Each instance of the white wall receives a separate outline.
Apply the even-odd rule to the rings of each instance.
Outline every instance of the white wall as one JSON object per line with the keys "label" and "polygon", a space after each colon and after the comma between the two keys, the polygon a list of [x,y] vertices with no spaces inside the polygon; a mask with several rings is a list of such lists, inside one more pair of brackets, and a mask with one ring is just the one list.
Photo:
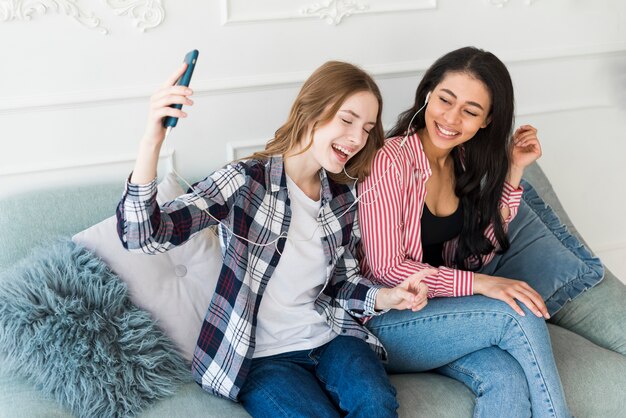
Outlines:
{"label": "white wall", "polygon": [[[622,279],[626,279],[626,220],[621,214],[626,203],[626,140],[626,3],[607,0],[368,0],[316,2],[328,6],[329,19],[320,19],[312,9],[314,0],[221,0],[205,1],[27,0],[0,0],[0,127],[0,196],[43,187],[124,179],[130,168],[143,127],[149,96],[177,66],[188,49],[200,49],[200,56],[192,84],[196,104],[170,137],[169,150],[175,150],[173,161],[167,152],[164,156],[186,177],[198,177],[225,163],[229,147],[241,154],[242,147],[268,139],[284,120],[300,84],[312,70],[330,58],[356,62],[375,76],[385,97],[384,120],[389,127],[399,112],[408,107],[421,74],[438,56],[460,46],[473,45],[495,52],[509,67],[517,89],[517,122],[537,125],[545,153],[540,162],[573,220],[592,247]],[[353,4],[359,7],[349,17],[340,14]],[[33,4],[38,6],[27,21],[25,14]]]}

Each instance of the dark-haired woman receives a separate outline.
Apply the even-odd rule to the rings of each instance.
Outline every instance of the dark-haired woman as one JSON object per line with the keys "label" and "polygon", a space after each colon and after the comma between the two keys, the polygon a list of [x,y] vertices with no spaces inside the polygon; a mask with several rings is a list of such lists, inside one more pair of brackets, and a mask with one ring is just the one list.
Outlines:
{"label": "dark-haired woman", "polygon": [[520,183],[524,169],[542,154],[536,129],[525,125],[515,131],[510,145],[514,106],[512,81],[504,64],[491,53],[468,47],[445,54],[427,70],[417,89],[415,105],[402,114],[373,163],[370,177],[361,184],[359,213],[363,237],[363,271],[372,278],[388,286],[397,284],[412,274],[434,266],[439,268],[423,280],[429,287],[430,304],[418,312],[390,312],[369,322],[368,327],[389,350],[388,371],[411,372],[435,369],[468,385],[476,395],[475,417],[569,417],[544,318],[550,317],[541,296],[525,282],[481,274],[480,269],[492,259],[496,251],[508,249],[506,227],[516,214],[522,193]]}

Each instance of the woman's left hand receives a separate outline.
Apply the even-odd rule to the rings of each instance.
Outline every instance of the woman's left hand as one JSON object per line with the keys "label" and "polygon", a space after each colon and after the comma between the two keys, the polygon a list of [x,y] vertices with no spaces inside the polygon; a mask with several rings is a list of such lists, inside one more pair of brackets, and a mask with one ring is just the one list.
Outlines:
{"label": "woman's left hand", "polygon": [[526,282],[517,280],[483,274],[475,273],[474,278],[474,294],[481,294],[488,297],[504,301],[520,315],[525,316],[524,312],[517,303],[517,301],[522,303],[538,317],[550,318],[547,307],[541,295]]}
{"label": "woman's left hand", "polygon": [[513,136],[513,141],[511,153],[511,167],[522,171],[528,166],[541,157],[542,153],[541,146],[537,134],[537,129],[530,125],[521,125],[515,132]]}

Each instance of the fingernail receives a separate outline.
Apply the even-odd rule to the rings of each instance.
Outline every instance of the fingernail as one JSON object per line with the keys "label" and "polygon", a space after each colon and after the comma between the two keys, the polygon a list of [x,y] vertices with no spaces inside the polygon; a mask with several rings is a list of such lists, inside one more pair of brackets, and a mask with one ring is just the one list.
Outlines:
{"label": "fingernail", "polygon": [[550,319],[551,315],[550,317],[549,313],[546,313],[545,316],[546,319]]}
{"label": "fingernail", "polygon": [[521,316],[525,316],[525,313],[522,311],[518,311],[518,312]]}

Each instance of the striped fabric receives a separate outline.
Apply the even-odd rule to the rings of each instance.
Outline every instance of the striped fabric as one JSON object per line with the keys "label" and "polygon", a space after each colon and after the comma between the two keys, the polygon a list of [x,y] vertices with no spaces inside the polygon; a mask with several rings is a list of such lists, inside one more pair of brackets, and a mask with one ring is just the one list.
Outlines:
{"label": "striped fabric", "polygon": [[[423,254],[421,239],[421,218],[426,195],[426,183],[431,175],[430,166],[418,135],[414,132],[401,147],[402,137],[389,138],[378,153],[373,163],[371,175],[359,187],[360,199],[359,208],[363,238],[362,243],[364,255],[361,259],[361,267],[364,275],[387,286],[394,286],[403,281],[407,276],[431,266],[421,262]],[[473,272],[440,266],[437,274],[426,277],[423,281],[429,285],[429,297],[451,297],[473,295]],[[506,182],[500,201],[500,207],[509,206],[509,217],[504,222],[505,229],[517,213],[522,193],[522,188],[515,189]],[[443,258],[446,266],[452,266],[457,244],[456,239],[445,243]],[[485,230],[485,235],[498,249],[492,224]],[[495,251],[483,257],[484,264],[488,262],[495,256]]]}
{"label": "striped fabric", "polygon": [[[282,157],[274,157],[265,162],[252,160],[230,164],[195,185],[196,194],[186,194],[159,208],[156,202],[156,180],[146,185],[127,184],[125,193],[117,209],[118,232],[125,247],[132,251],[151,253],[161,252],[183,243],[203,228],[217,223],[205,210],[228,226],[234,235],[220,224],[224,260],[216,288],[201,329],[192,363],[192,372],[196,381],[207,391],[235,401],[249,370],[255,346],[256,315],[266,285],[280,259],[288,230],[291,214]],[[356,191],[349,186],[333,183],[321,169],[322,195],[318,218],[327,265],[325,287],[314,304],[317,310],[337,334],[354,336],[366,340],[382,359],[387,358],[380,341],[361,324],[369,317],[383,312],[374,310],[376,295],[381,286],[373,284],[362,276],[355,255],[360,236],[355,199]],[[271,244],[264,246],[254,245],[238,237],[244,237],[258,244]]]}

